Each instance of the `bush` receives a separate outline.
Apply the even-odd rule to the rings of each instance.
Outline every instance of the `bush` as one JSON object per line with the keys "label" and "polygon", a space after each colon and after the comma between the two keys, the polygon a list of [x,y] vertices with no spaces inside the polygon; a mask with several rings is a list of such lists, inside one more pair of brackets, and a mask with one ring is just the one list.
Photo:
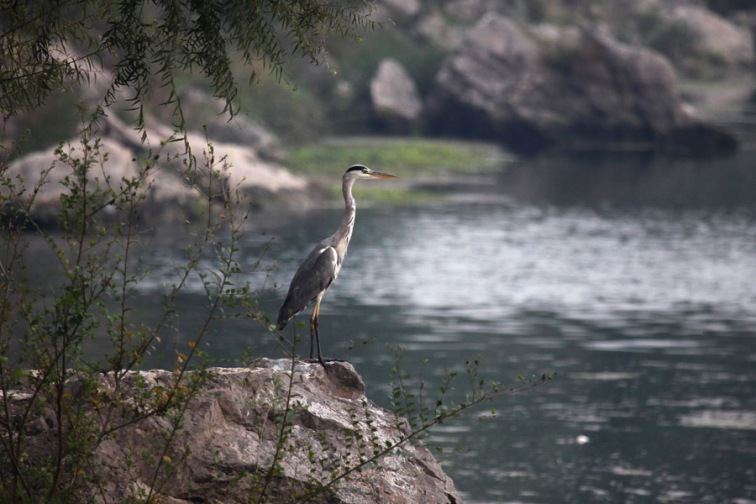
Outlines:
{"label": "bush", "polygon": [[[124,425],[112,410],[128,410],[128,423],[159,415],[178,429],[182,411],[206,380],[206,363],[199,349],[212,321],[222,310],[250,306],[250,285],[236,283],[240,270],[236,260],[238,239],[245,216],[238,209],[238,195],[223,183],[225,166],[208,147],[198,165],[189,154],[174,158],[174,162],[183,162],[185,177],[206,182],[194,187],[205,203],[205,227],[188,246],[186,263],[176,266],[176,281],[165,290],[162,317],[152,325],[131,318],[134,288],[148,275],[132,252],[146,236],[139,226],[138,212],[149,188],[148,177],[156,168],[151,155],[143,160],[136,176],[115,181],[107,173],[108,154],[100,151],[100,142],[85,131],[79,145],[61,145],[56,152],[58,161],[29,186],[26,181],[10,176],[7,164],[0,165],[0,208],[14,208],[14,219],[3,218],[6,228],[0,239],[0,436],[0,502],[85,502],[106,485],[92,468],[95,449]],[[126,385],[123,378],[137,369],[175,322],[176,303],[190,276],[199,276],[208,295],[204,322],[187,335],[188,343],[175,347],[173,379],[158,392],[148,387],[134,389]],[[31,215],[31,208],[52,169],[65,171],[57,231],[47,231],[39,226]],[[27,253],[32,243],[44,244],[62,282],[33,285],[29,279],[30,267]],[[28,442],[27,436],[40,416],[53,426],[54,438],[41,447]],[[215,256],[214,268],[206,272],[202,263],[208,254]],[[100,386],[103,374],[109,377],[114,385],[106,391]],[[99,356],[92,348],[102,349],[101,341],[109,341],[107,354]],[[172,445],[171,436],[158,440],[161,450]],[[23,402],[16,404],[21,389]],[[219,213],[218,199],[225,210]]]}

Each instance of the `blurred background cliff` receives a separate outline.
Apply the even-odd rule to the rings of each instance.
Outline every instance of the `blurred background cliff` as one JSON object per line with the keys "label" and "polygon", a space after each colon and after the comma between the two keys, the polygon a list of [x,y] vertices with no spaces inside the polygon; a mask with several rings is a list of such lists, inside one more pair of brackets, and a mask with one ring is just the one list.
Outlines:
{"label": "blurred background cliff", "polygon": [[[231,122],[209,95],[209,84],[188,74],[180,91],[188,128],[198,132],[205,126],[212,141],[244,146],[257,162],[275,161],[285,165],[287,149],[326,137],[349,135],[397,135],[469,138],[494,142],[516,153],[532,154],[551,149],[646,150],[677,155],[730,153],[749,142],[748,133],[733,127],[756,100],[754,41],[756,7],[747,0],[508,0],[444,0],[424,3],[418,0],[378,0],[371,15],[380,25],[365,33],[361,43],[337,38],[328,41],[323,64],[313,66],[310,61],[295,61],[285,68],[280,80],[259,71],[259,85],[241,87],[239,97],[240,112]],[[44,106],[4,122],[4,145],[13,145],[13,159],[76,137],[80,122],[74,103],[101,101],[108,83],[106,61],[100,75],[79,87],[53,96]],[[111,113],[110,136],[127,145],[129,115],[123,110]],[[149,128],[160,130],[160,105],[167,97],[156,91],[151,97]],[[241,69],[239,75],[250,75],[250,69]]]}

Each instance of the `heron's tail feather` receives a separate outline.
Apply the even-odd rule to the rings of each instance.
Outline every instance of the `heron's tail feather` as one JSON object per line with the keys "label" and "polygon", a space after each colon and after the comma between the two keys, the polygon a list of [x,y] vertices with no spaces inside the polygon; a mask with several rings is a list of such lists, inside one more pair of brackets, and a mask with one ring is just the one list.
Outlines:
{"label": "heron's tail feather", "polygon": [[288,322],[291,318],[294,315],[289,307],[285,303],[279,313],[277,321],[276,326],[279,330],[283,330],[286,326]]}
{"label": "heron's tail feather", "polygon": [[277,327],[282,330],[292,318],[306,307],[307,303],[302,303],[302,300],[290,292],[280,309],[277,320]]}

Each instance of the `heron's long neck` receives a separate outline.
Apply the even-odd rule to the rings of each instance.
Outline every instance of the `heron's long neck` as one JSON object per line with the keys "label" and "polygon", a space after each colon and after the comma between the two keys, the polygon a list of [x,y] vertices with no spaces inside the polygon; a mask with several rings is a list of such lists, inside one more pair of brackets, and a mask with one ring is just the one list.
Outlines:
{"label": "heron's long neck", "polygon": [[342,221],[336,234],[337,251],[342,258],[345,253],[352,235],[356,213],[356,203],[352,193],[352,187],[355,181],[353,178],[348,178],[343,181],[342,188],[345,204],[345,213]]}

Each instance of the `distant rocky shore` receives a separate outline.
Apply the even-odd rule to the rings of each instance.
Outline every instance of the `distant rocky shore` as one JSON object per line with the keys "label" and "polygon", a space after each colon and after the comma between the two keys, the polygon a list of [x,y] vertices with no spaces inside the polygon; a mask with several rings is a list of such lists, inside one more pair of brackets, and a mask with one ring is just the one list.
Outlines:
{"label": "distant rocky shore", "polygon": [[[712,82],[732,74],[752,75],[756,59],[751,28],[756,30],[756,9],[733,20],[719,16],[697,2],[649,0],[638,2],[615,1],[601,6],[588,2],[572,9],[562,2],[542,3],[541,22],[526,22],[527,17],[508,3],[483,0],[447,1],[426,5],[418,1],[381,0],[374,15],[422,46],[440,48],[444,51],[434,78],[422,90],[401,58],[388,57],[378,60],[366,92],[373,132],[391,135],[416,134],[490,141],[527,156],[549,150],[644,151],[675,156],[713,156],[727,154],[739,149],[737,136],[696,112],[695,103],[682,100],[677,76],[693,79],[706,71]],[[182,106],[202,116],[205,131],[190,131],[186,140],[199,159],[212,143],[217,170],[226,185],[246,196],[252,209],[279,205],[307,207],[323,196],[306,179],[286,171],[285,151],[275,134],[248,117],[238,116],[228,122],[210,96],[196,88],[182,89]],[[158,154],[158,168],[149,176],[145,215],[161,223],[190,216],[199,196],[194,185],[167,161],[184,147],[184,142],[164,143],[175,132],[154,117],[146,116],[144,131],[137,132],[110,111],[92,134],[102,138],[102,151],[108,153],[107,172],[114,181],[137,174],[139,160]],[[40,173],[53,165],[37,195],[31,212],[39,223],[51,223],[60,211],[61,182],[71,171],[54,158],[52,147],[11,160],[7,175],[17,185],[15,193],[34,194]],[[104,92],[95,85],[82,87],[82,96],[94,103]],[[4,196],[15,197],[8,187],[1,187]],[[75,148],[79,139],[72,133],[70,141]],[[12,121],[4,126],[12,138]],[[558,23],[548,23],[549,16],[562,20]]]}
{"label": "distant rocky shore", "polygon": [[481,20],[455,52],[443,64],[426,103],[426,118],[435,133],[496,140],[517,151],[536,152],[549,147],[598,150],[629,149],[688,155],[714,155],[732,152],[738,147],[733,135],[693,114],[678,97],[673,67],[661,56],[650,51],[621,44],[605,32],[547,26],[534,27],[529,36],[505,17],[490,15]]}
{"label": "distant rocky shore", "polygon": [[[147,195],[141,207],[141,220],[149,225],[182,222],[197,217],[201,201],[206,199],[207,188],[203,184],[208,181],[195,174],[192,180],[184,172],[183,157],[188,144],[200,170],[207,177],[217,178],[219,185],[228,189],[244,200],[239,202],[252,210],[281,203],[290,206],[307,206],[312,204],[308,180],[291,173],[276,158],[277,141],[274,136],[256,124],[241,120],[227,124],[223,123],[211,130],[221,141],[209,138],[198,132],[188,132],[185,141],[162,124],[152,120],[141,133],[113,115],[102,118],[93,136],[99,139],[96,163],[87,178],[91,182],[116,188],[123,179],[134,179],[143,176],[146,160],[158,158],[142,183]],[[37,224],[44,227],[54,226],[62,208],[60,198],[64,190],[63,182],[73,171],[50,149],[24,156],[11,162],[6,175],[14,187],[0,186],[0,193],[12,201],[17,194],[26,199],[34,195],[30,210]],[[84,158],[83,146],[78,138],[72,138],[62,149],[73,158]],[[35,191],[44,171],[44,183]],[[165,142],[173,136],[178,136],[178,141]],[[141,141],[142,132],[147,140]],[[90,151],[87,156],[96,155]]]}
{"label": "distant rocky shore", "polygon": [[712,82],[743,73],[752,75],[756,59],[753,33],[756,29],[756,9],[729,20],[707,9],[701,2],[660,0],[595,2],[534,2],[530,9],[520,9],[507,2],[476,0],[442,2],[432,8],[419,2],[385,1],[384,13],[404,31],[447,50],[428,92],[420,94],[407,69],[394,60],[381,62],[370,86],[373,108],[388,131],[423,131],[434,135],[493,140],[516,152],[533,153],[546,149],[615,150],[641,150],[676,155],[722,155],[738,149],[734,135],[699,116],[691,104],[679,97],[678,76]]}

